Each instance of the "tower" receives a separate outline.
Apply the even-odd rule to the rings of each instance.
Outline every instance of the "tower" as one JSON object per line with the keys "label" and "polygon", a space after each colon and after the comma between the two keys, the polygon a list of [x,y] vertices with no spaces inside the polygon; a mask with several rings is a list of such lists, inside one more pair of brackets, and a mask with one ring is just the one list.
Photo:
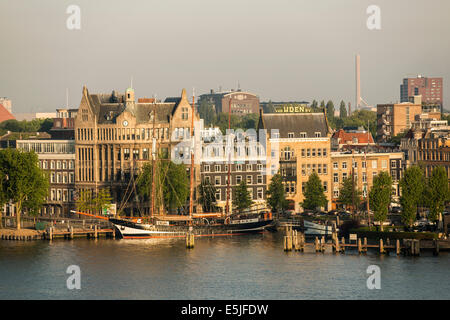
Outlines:
{"label": "tower", "polygon": [[355,64],[356,62],[356,95],[355,106],[355,110],[361,107],[361,97],[360,78],[360,56],[361,55],[357,54]]}

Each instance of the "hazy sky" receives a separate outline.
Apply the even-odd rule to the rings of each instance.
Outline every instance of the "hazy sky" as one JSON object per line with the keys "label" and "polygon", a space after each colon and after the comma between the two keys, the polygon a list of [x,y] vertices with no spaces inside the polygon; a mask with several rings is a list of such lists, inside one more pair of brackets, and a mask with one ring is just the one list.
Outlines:
{"label": "hazy sky", "polygon": [[[69,105],[78,108],[81,97],[82,86],[86,84],[90,92],[110,92],[115,89],[123,92],[129,86],[131,76],[137,97],[150,97],[155,94],[160,98],[179,95],[183,87],[191,97],[193,86],[197,95],[221,87],[225,89],[236,88],[239,80],[242,89],[258,94],[261,100],[333,100],[336,106],[342,99],[355,105],[355,53],[361,54],[361,95],[370,105],[399,101],[399,86],[405,76],[423,75],[444,77],[444,106],[450,110],[450,1],[446,0],[251,0],[122,0],[118,1],[108,0],[0,0],[0,96],[12,98],[14,112],[51,111],[66,104],[66,88],[69,88]],[[381,10],[381,30],[370,31],[365,25],[369,16],[366,12],[368,5],[378,5]],[[81,7],[81,30],[67,30],[67,7],[73,4]]]}

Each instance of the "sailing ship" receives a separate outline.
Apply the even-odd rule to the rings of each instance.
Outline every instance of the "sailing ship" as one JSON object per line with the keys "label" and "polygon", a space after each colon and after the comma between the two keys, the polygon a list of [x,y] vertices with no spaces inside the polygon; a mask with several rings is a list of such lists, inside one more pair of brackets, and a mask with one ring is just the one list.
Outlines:
{"label": "sailing ship", "polygon": [[[116,228],[124,239],[149,238],[169,238],[184,237],[188,232],[198,236],[238,235],[252,233],[260,233],[273,222],[272,214],[269,212],[242,214],[238,213],[230,214],[230,164],[228,169],[227,201],[225,214],[215,213],[198,214],[194,213],[193,207],[194,161],[194,145],[192,144],[191,150],[189,211],[189,215],[155,215],[155,169],[157,160],[156,151],[156,141],[153,129],[152,145],[152,185],[150,217],[146,218],[107,218]],[[193,96],[191,123],[191,139],[193,139],[195,101]],[[231,124],[230,118],[231,110],[229,113],[229,129]],[[153,117],[153,128],[155,127],[155,117]]]}

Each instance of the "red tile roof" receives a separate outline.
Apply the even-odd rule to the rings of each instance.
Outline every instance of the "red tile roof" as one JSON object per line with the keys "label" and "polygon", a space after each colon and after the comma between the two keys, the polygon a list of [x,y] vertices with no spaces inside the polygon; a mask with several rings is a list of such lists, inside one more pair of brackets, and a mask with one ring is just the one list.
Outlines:
{"label": "red tile roof", "polygon": [[15,118],[1,103],[0,105],[0,123],[7,120],[15,119]]}
{"label": "red tile roof", "polygon": [[342,129],[340,129],[340,130],[334,133],[332,138],[337,139],[339,139],[339,144],[373,144],[374,142],[373,138],[371,134],[366,132],[365,133],[361,132],[346,132]]}

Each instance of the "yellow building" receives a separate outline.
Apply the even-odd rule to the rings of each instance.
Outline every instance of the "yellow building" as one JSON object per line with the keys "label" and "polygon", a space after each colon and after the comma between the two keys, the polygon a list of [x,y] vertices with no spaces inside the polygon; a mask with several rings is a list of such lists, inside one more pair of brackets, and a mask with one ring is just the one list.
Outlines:
{"label": "yellow building", "polygon": [[331,152],[331,167],[330,174],[331,178],[332,208],[336,209],[340,189],[345,178],[349,177],[354,173],[356,188],[362,192],[363,202],[367,197],[367,192],[373,186],[373,178],[382,171],[388,172],[392,178],[393,182],[393,201],[397,201],[399,194],[399,187],[398,183],[402,176],[402,166],[404,158],[404,154],[400,152],[396,153],[367,153],[359,152],[355,153],[345,152]]}
{"label": "yellow building", "polygon": [[300,204],[304,199],[305,186],[311,172],[316,172],[319,176],[324,187],[326,196],[329,202],[327,208],[323,209],[329,209],[331,205],[330,154],[330,146],[331,132],[326,117],[325,113],[286,113],[264,114],[261,111],[258,127],[259,130],[266,129],[267,161],[267,166],[268,184],[270,184],[271,177],[279,171],[283,177],[287,198],[290,202],[290,209],[300,212],[302,211]]}

